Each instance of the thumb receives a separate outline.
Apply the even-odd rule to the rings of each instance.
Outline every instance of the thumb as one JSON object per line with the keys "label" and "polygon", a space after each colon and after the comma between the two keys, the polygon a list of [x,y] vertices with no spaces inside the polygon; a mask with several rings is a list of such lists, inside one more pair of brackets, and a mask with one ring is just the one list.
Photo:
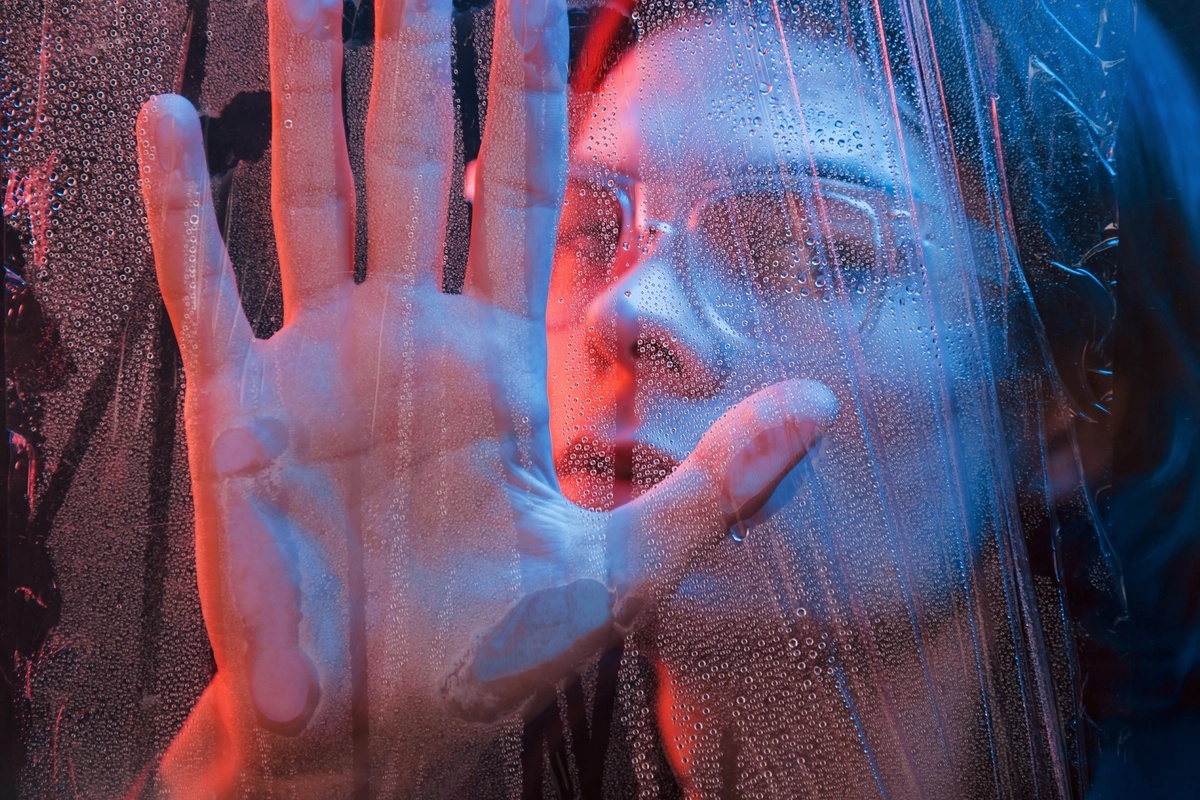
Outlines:
{"label": "thumb", "polygon": [[741,401],[712,424],[695,449],[664,482],[635,501],[614,511],[609,534],[610,579],[618,595],[617,623],[628,624],[643,604],[673,591],[700,558],[728,535],[729,531],[760,511],[785,476],[807,455],[837,415],[838,402],[826,385],[811,380],[789,380],[770,386]]}
{"label": "thumb", "polygon": [[[531,593],[514,605],[499,622],[479,632],[442,681],[442,698],[457,717],[492,722],[519,706],[528,720],[554,698],[554,687],[588,656],[607,647],[627,631],[640,606],[674,589],[699,557],[723,540],[732,526],[762,510],[773,491],[792,468],[807,455],[823,431],[837,416],[837,402],[830,388],[814,381],[792,380],[770,386],[736,405],[712,425],[692,454],[663,483],[634,502],[612,512],[608,517],[609,587],[589,578]],[[615,588],[616,606],[610,592]]]}

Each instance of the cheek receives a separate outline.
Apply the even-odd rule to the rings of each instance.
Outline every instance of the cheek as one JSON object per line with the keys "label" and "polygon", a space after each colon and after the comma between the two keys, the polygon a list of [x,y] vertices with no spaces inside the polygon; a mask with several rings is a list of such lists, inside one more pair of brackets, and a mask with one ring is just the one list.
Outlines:
{"label": "cheek", "polygon": [[548,355],[547,378],[551,431],[556,450],[574,437],[579,427],[593,427],[606,416],[611,416],[611,408],[614,402],[613,370],[606,369],[589,342],[593,336],[584,322],[548,328],[547,335]]}
{"label": "cheek", "polygon": [[[912,297],[882,296],[874,304],[864,326],[864,308],[857,303],[858,298],[789,298],[787,303],[760,307],[738,346],[729,352],[730,387],[743,397],[764,385],[791,378],[813,379],[826,384],[835,392],[843,409],[861,408],[886,426],[885,420],[907,416],[932,406],[936,387],[954,379],[955,355],[952,344],[934,335],[931,313],[924,302],[913,302]],[[862,426],[857,414],[842,414],[841,424]]]}
{"label": "cheek", "polygon": [[581,318],[586,304],[573,278],[574,272],[569,263],[564,263],[564,259],[557,257],[549,289],[547,309],[548,324],[552,329],[567,326]]}
{"label": "cheek", "polygon": [[547,378],[552,422],[559,422],[566,416],[570,406],[569,400],[578,390],[572,387],[577,387],[580,381],[583,361],[584,342],[579,325],[549,327],[547,334],[547,351],[548,355]]}
{"label": "cheek", "polygon": [[572,327],[582,323],[592,303],[608,288],[611,275],[581,261],[566,245],[560,245],[556,252],[549,289],[547,309],[547,321],[551,329]]}
{"label": "cheek", "polygon": [[[834,302],[826,303],[818,297],[793,294],[768,302],[756,303],[750,313],[737,322],[738,346],[733,349],[729,361],[736,382],[741,384],[771,382],[792,378],[810,378],[834,385],[844,382],[847,360],[847,336],[854,328],[852,310]],[[762,388],[753,384],[749,390]]]}

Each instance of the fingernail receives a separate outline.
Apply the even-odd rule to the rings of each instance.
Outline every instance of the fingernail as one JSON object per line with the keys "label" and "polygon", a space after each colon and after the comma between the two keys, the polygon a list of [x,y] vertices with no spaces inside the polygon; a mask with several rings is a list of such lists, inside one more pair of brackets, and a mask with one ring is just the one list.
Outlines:
{"label": "fingernail", "polygon": [[258,647],[251,650],[250,681],[251,695],[261,723],[270,730],[281,735],[294,736],[302,732],[315,710],[320,694],[312,665],[296,647],[285,646],[277,648],[263,648],[268,652],[260,652]]}
{"label": "fingernail", "polygon": [[401,25],[407,26],[415,24],[420,20],[422,16],[428,14],[431,8],[431,0],[402,0],[399,7],[396,11],[398,19]]}
{"label": "fingernail", "polygon": [[798,422],[789,418],[772,425],[765,427],[754,435],[729,462],[725,481],[727,505],[725,511],[740,526],[739,533],[746,533],[744,521],[759,511],[789,471],[814,447],[822,432],[820,425],[809,419]]}
{"label": "fingernail", "polygon": [[177,154],[179,146],[178,137],[179,128],[178,121],[170,109],[160,106],[155,131],[155,151],[161,170],[168,175],[173,172],[177,165]]}
{"label": "fingernail", "polygon": [[322,21],[322,32],[326,34],[333,33],[340,39],[341,33],[341,21],[343,10],[343,0],[318,0],[318,14]]}
{"label": "fingernail", "polygon": [[317,0],[285,0],[286,9],[296,31],[302,33],[306,33],[311,30],[317,20],[318,12]]}

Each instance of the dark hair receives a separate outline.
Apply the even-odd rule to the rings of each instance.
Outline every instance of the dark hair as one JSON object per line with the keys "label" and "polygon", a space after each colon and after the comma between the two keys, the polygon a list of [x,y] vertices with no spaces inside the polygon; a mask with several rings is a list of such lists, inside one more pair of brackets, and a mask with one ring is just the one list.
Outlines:
{"label": "dark hair", "polygon": [[[1097,633],[1098,648],[1129,655],[1119,669],[1096,670],[1105,679],[1106,715],[1124,725],[1141,725],[1157,716],[1200,713],[1200,150],[1200,90],[1171,38],[1156,19],[1143,11],[1139,22],[1116,153],[1120,170],[1121,249],[1120,320],[1115,333],[1115,364],[1118,380],[1112,497],[1107,515],[1114,542],[1123,562],[1131,614],[1127,624]],[[1179,742],[1195,747],[1194,737]]]}

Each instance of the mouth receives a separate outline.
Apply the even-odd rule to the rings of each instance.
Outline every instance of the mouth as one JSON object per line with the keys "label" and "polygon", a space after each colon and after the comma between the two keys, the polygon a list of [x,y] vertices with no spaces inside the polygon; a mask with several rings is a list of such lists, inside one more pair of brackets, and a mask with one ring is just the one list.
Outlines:
{"label": "mouth", "polygon": [[680,459],[649,443],[630,438],[619,438],[614,441],[593,432],[586,432],[574,438],[556,459],[556,466],[560,479],[572,478],[581,483],[605,483],[612,480],[614,499],[618,505],[641,494],[665,479],[680,464]]}

